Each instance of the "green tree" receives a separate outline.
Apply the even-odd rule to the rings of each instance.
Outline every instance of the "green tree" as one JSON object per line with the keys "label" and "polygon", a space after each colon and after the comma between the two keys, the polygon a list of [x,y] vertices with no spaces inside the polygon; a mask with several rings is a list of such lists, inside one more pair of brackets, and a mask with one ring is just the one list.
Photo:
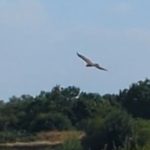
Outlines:
{"label": "green tree", "polygon": [[139,81],[138,83],[134,84],[132,84],[130,88],[125,90],[121,91],[118,97],[118,101],[120,102],[123,107],[124,108],[135,117],[140,117],[150,119],[150,108],[149,110],[150,104],[150,80],[146,79],[145,81]]}

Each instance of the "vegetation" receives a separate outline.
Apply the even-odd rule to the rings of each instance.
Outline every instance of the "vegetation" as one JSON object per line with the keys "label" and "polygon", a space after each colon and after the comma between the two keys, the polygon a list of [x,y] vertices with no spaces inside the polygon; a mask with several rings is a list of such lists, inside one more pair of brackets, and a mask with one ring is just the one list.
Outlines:
{"label": "vegetation", "polygon": [[28,95],[23,95],[20,97],[12,96],[8,102],[0,101],[0,142],[29,141],[33,141],[39,138],[40,133],[45,133],[51,131],[82,131],[86,133],[82,138],[82,140],[75,138],[71,138],[65,141],[61,148],[63,150],[110,150],[149,150],[150,146],[150,80],[147,79],[133,84],[127,89],[122,90],[118,95],[111,94],[101,95],[97,93],[90,93],[82,92],[79,88],[72,86],[65,88],[58,86],[54,87],[51,91],[47,92],[43,91],[35,97]]}

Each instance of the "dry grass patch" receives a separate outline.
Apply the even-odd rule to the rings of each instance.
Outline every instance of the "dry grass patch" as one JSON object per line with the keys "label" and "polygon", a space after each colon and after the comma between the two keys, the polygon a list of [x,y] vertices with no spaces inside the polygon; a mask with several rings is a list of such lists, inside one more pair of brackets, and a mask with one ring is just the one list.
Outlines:
{"label": "dry grass patch", "polygon": [[52,131],[48,132],[41,132],[36,135],[37,140],[46,141],[55,142],[59,142],[57,141],[62,142],[63,142],[67,140],[74,139],[80,139],[85,136],[85,133],[81,131]]}
{"label": "dry grass patch", "polygon": [[23,149],[21,148],[31,149],[36,148],[36,149],[40,148],[44,149],[42,148],[47,147],[59,146],[65,142],[66,141],[68,141],[74,139],[74,140],[77,139],[82,139],[85,135],[85,133],[81,131],[60,131],[62,132],[58,131],[51,131],[49,132],[43,132],[37,133],[37,134],[34,139],[33,141],[19,142],[20,141],[5,143],[1,143],[0,145],[0,149],[5,148],[3,149],[8,148],[16,148]]}

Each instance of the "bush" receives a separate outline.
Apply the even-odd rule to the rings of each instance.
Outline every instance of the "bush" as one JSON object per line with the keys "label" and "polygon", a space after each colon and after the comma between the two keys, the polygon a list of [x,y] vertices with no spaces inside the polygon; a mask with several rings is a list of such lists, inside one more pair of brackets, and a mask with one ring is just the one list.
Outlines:
{"label": "bush", "polygon": [[143,147],[148,144],[150,143],[150,120],[138,119],[135,121],[135,128],[134,130],[136,137],[137,144],[141,147]]}
{"label": "bush", "polygon": [[93,150],[99,150],[105,147],[106,144],[107,146],[106,150],[111,150],[115,147],[123,146],[123,144],[126,138],[131,137],[132,137],[132,129],[133,123],[131,118],[127,113],[117,109],[116,109],[111,112],[104,118],[96,118],[92,119],[87,131],[87,136],[84,140],[83,142],[86,149],[90,148]]}
{"label": "bush", "polygon": [[53,130],[62,130],[71,129],[72,127],[71,122],[68,118],[68,117],[63,115],[63,114],[55,112],[51,113],[44,113],[38,114],[38,115],[33,121],[32,123],[31,121],[31,131],[36,132],[40,131]]}

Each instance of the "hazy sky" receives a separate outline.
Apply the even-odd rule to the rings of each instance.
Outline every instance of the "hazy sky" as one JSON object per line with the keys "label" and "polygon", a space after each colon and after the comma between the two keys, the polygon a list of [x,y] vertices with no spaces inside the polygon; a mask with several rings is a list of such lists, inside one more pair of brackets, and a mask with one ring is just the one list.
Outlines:
{"label": "hazy sky", "polygon": [[[120,89],[128,88],[131,83],[149,78],[150,72],[149,66],[150,64],[150,15],[150,1],[148,0],[140,1],[142,0],[86,0],[0,0],[0,68],[1,72],[0,77],[0,99],[6,100],[14,95],[19,96],[23,94],[37,95],[41,90],[50,91],[56,84],[65,87],[72,85],[79,87],[84,91],[89,92],[97,92],[101,94],[110,93],[118,93]],[[77,51],[89,57],[95,61],[101,64],[109,70],[108,72],[100,71],[94,68],[86,68],[83,61],[76,56]]]}

